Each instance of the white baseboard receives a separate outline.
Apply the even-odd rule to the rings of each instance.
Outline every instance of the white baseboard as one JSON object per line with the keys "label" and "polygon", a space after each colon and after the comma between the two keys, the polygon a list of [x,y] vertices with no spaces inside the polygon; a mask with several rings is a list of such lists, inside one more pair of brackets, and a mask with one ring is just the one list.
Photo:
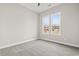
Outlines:
{"label": "white baseboard", "polygon": [[9,47],[14,46],[21,44],[32,41],[38,39],[34,37],[27,39],[24,41],[19,42],[15,43],[2,46],[0,46],[0,50],[1,49]]}
{"label": "white baseboard", "polygon": [[58,41],[54,40],[50,40],[47,38],[40,38],[40,39],[53,42],[65,45],[74,47],[79,48],[79,45],[69,43]]}

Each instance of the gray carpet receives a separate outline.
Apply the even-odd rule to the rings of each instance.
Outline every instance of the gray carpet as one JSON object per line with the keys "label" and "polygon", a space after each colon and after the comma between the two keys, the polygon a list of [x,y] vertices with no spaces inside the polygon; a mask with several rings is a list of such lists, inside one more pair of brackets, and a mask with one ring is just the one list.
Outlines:
{"label": "gray carpet", "polygon": [[26,43],[15,46],[3,49],[0,50],[0,55],[3,56],[79,56],[79,49],[77,48],[66,46],[55,43],[41,40],[36,40]]}

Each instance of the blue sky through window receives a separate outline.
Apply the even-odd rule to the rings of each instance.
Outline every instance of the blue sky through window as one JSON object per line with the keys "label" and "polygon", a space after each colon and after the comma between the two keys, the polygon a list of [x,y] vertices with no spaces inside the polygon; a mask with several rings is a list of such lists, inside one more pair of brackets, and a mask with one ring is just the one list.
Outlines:
{"label": "blue sky through window", "polygon": [[56,15],[52,15],[51,18],[51,24],[58,25],[60,25],[60,15],[58,14],[54,14]]}
{"label": "blue sky through window", "polygon": [[[51,15],[51,25],[60,25],[60,14],[58,13],[56,14]],[[49,25],[49,16],[44,16],[42,21],[42,25]]]}

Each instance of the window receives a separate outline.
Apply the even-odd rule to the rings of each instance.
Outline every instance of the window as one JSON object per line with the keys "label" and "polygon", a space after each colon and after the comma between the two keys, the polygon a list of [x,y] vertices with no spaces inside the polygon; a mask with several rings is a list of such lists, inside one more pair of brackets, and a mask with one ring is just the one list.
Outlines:
{"label": "window", "polygon": [[49,16],[43,16],[42,19],[42,33],[48,34],[49,32]]}
{"label": "window", "polygon": [[48,34],[57,35],[61,33],[60,30],[61,23],[60,20],[60,16],[61,18],[60,12],[56,12],[58,13],[54,13],[50,15],[42,16],[42,33],[44,34]]}
{"label": "window", "polygon": [[51,32],[53,35],[57,35],[60,34],[60,13],[55,13],[51,15]]}

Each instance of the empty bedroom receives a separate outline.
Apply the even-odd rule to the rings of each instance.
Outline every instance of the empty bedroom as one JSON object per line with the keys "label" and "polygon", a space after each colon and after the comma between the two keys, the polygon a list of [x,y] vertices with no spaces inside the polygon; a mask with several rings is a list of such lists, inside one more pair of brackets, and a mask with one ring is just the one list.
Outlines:
{"label": "empty bedroom", "polygon": [[79,3],[0,3],[0,56],[79,56]]}

